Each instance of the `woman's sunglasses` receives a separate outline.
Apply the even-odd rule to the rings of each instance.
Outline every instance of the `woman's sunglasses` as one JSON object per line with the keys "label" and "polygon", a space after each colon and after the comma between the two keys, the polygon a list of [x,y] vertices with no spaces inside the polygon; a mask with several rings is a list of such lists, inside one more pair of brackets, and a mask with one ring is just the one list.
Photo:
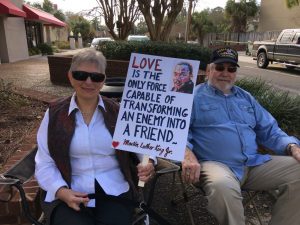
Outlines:
{"label": "woman's sunglasses", "polygon": [[[226,67],[225,68],[223,64],[216,64],[215,66],[215,70],[220,72],[224,71]],[[233,73],[237,71],[237,67],[235,66],[229,66],[231,67],[227,67],[227,71],[231,73]]]}
{"label": "woman's sunglasses", "polygon": [[90,78],[93,82],[102,82],[104,81],[106,76],[105,75],[105,74],[93,72],[77,71],[72,71],[72,75],[75,80],[82,81],[86,81],[89,76]]}

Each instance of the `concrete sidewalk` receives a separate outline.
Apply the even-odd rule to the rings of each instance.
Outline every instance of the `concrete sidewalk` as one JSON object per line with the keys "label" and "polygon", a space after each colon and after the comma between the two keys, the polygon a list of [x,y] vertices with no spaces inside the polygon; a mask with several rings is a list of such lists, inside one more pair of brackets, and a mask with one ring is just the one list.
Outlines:
{"label": "concrete sidewalk", "polygon": [[[39,98],[41,94],[49,95],[50,99],[56,97],[66,96],[70,95],[74,90],[70,87],[58,85],[51,83],[48,63],[47,56],[35,56],[26,60],[15,62],[14,63],[0,64],[0,78],[6,83],[11,83],[18,91],[27,96]],[[75,50],[71,50],[65,51],[61,53],[57,53],[54,55],[72,55],[83,49],[77,49]]]}

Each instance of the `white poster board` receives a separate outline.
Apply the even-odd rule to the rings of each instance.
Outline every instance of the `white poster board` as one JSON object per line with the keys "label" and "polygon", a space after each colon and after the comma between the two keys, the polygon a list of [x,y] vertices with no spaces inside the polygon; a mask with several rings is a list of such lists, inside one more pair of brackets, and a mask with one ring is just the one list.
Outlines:
{"label": "white poster board", "polygon": [[184,153],[186,145],[192,105],[194,86],[197,77],[200,61],[148,55],[133,53],[131,56],[126,80],[119,112],[118,119],[113,139],[112,146],[117,149],[170,159],[182,161],[184,157]]}

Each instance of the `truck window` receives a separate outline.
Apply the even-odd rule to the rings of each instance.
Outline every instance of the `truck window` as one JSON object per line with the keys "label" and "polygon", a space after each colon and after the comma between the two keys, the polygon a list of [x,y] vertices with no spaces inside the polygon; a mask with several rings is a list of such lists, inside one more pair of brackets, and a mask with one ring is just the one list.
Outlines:
{"label": "truck window", "polygon": [[293,43],[298,44],[300,44],[300,33],[296,33],[295,37],[294,35]]}
{"label": "truck window", "polygon": [[292,32],[285,32],[282,36],[279,42],[283,44],[288,43],[286,44],[291,43],[292,43],[292,40],[294,36],[294,33]]}

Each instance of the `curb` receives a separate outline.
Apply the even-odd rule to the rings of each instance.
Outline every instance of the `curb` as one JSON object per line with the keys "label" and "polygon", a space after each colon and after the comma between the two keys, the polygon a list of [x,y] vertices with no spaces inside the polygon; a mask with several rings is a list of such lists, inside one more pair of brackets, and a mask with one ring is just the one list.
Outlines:
{"label": "curb", "polygon": [[22,88],[14,86],[13,88],[13,92],[19,95],[21,95],[25,97],[28,97],[35,100],[40,101],[44,103],[48,103],[48,104],[60,98],[62,98],[61,97],[47,93],[27,88]]}

